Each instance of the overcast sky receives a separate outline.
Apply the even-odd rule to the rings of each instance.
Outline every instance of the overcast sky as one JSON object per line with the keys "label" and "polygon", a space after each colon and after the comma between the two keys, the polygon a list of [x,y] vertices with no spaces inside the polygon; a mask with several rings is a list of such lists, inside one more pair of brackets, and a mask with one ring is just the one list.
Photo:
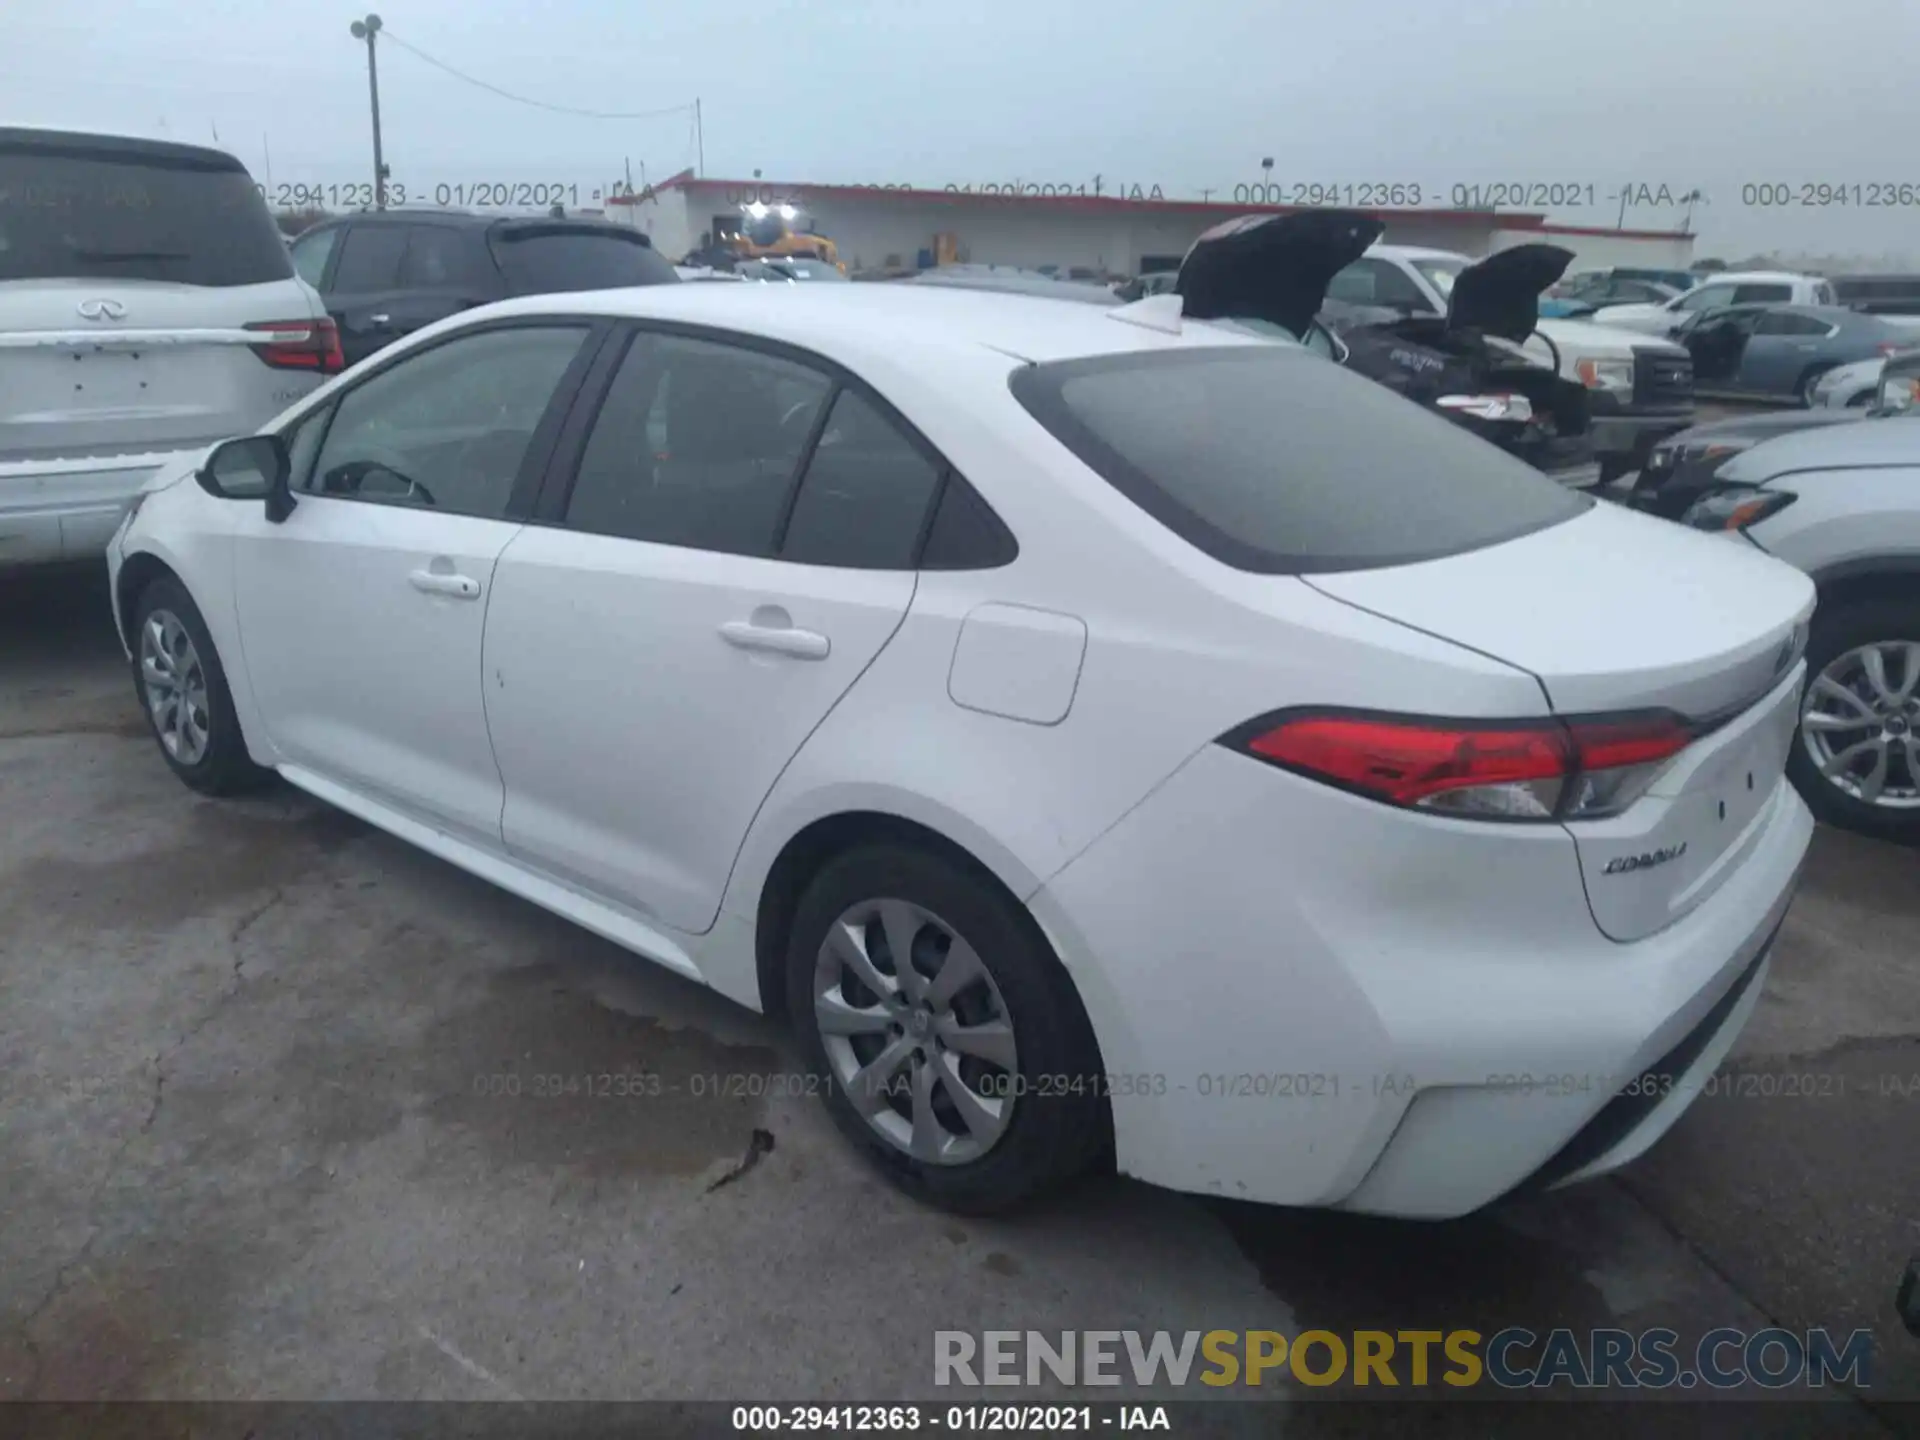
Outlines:
{"label": "overcast sky", "polygon": [[[1615,224],[1621,185],[1707,192],[1694,217],[1702,255],[1773,248],[1920,255],[1920,206],[1765,209],[1741,204],[1743,184],[1920,185],[1914,126],[1920,7],[1909,0],[1623,0],[1375,0],[1354,7],[1286,0],[1204,0],[1135,8],[1077,0],[758,0],[750,5],[609,0],[375,0],[392,35],[481,80],[550,103],[624,113],[702,100],[707,175],[825,182],[1048,183],[1160,186],[1169,198],[1259,181],[1266,156],[1278,181],[1419,184],[1430,196],[1471,181],[1595,185],[1594,207],[1554,212],[1571,223]],[[261,177],[315,184],[365,179],[370,171],[365,52],[347,28],[367,7],[330,0],[203,0],[167,9],[96,0],[11,0],[0,58],[0,113],[19,120],[221,141]],[[382,120],[392,177],[419,193],[439,184],[553,180],[582,184],[619,175],[624,159],[655,181],[695,160],[691,116],[602,121],[551,114],[490,95],[385,42],[380,53]],[[1675,228],[1681,209],[1628,207],[1628,227]]]}

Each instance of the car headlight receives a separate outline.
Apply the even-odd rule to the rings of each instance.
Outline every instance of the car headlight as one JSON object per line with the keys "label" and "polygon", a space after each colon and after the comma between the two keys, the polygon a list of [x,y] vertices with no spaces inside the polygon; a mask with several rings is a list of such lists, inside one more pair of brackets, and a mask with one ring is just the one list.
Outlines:
{"label": "car headlight", "polygon": [[1575,375],[1588,388],[1630,395],[1634,385],[1634,359],[1585,358],[1576,362]]}
{"label": "car headlight", "polygon": [[1700,530],[1718,532],[1742,531],[1782,510],[1798,497],[1791,492],[1764,491],[1751,487],[1730,487],[1709,493],[1694,503],[1682,516],[1682,523]]}

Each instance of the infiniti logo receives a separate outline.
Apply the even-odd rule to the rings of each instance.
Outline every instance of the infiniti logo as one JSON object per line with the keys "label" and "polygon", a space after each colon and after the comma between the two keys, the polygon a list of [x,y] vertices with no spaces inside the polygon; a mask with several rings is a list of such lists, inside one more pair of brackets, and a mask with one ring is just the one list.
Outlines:
{"label": "infiniti logo", "polygon": [[116,300],[104,298],[96,298],[81,301],[76,309],[82,317],[91,321],[120,320],[126,317],[126,308],[124,304]]}

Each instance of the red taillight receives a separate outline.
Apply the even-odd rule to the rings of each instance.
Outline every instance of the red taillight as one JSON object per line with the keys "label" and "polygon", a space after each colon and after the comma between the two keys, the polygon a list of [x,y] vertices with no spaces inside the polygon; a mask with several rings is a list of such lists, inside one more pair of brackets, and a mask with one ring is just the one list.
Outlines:
{"label": "red taillight", "polygon": [[1503,723],[1434,721],[1368,714],[1299,712],[1268,717],[1223,738],[1225,743],[1287,769],[1389,803],[1463,816],[1524,820],[1588,818],[1615,813],[1639,797],[1662,764],[1691,743],[1693,733],[1681,717],[1668,713]]}
{"label": "red taillight", "polygon": [[271,333],[273,339],[250,347],[267,365],[278,368],[316,371],[322,374],[335,374],[344,369],[344,359],[335,322],[328,317],[317,320],[266,321],[246,325],[249,331]]}

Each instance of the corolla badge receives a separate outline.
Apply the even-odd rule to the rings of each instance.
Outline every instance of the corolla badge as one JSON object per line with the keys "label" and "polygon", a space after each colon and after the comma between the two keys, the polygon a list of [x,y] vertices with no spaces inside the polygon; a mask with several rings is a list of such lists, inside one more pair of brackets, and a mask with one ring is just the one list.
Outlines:
{"label": "corolla badge", "polygon": [[1671,862],[1686,853],[1688,843],[1684,841],[1676,845],[1663,847],[1649,852],[1614,857],[1604,866],[1603,874],[1610,875],[1629,873],[1651,868]]}
{"label": "corolla badge", "polygon": [[78,312],[82,317],[91,321],[120,320],[125,318],[126,308],[122,302],[107,298],[94,298],[81,301],[77,307]]}

